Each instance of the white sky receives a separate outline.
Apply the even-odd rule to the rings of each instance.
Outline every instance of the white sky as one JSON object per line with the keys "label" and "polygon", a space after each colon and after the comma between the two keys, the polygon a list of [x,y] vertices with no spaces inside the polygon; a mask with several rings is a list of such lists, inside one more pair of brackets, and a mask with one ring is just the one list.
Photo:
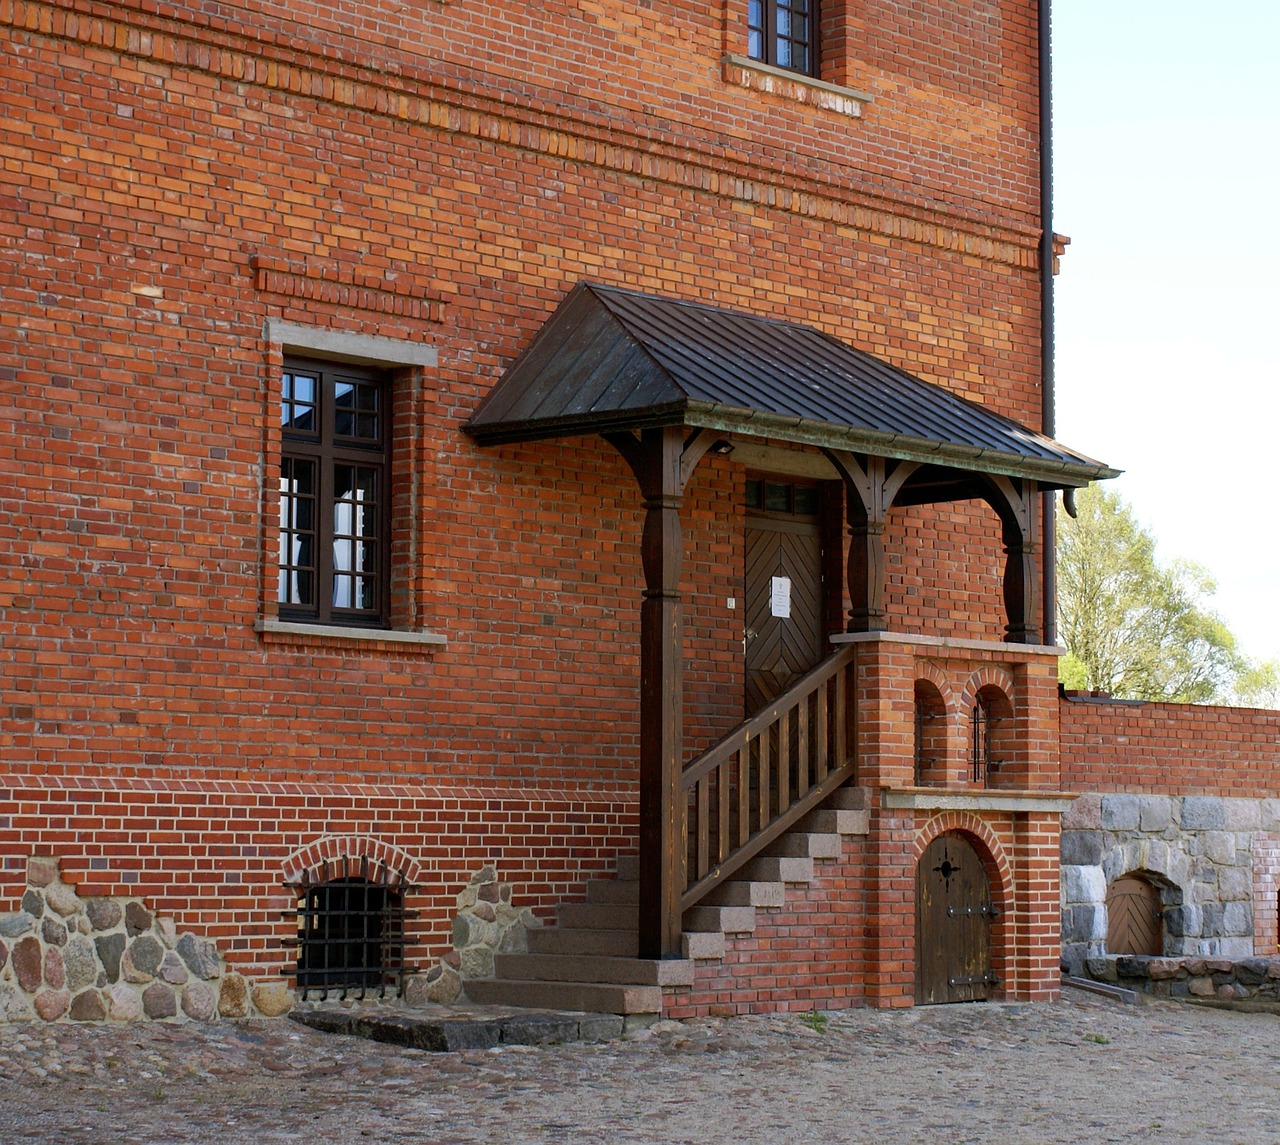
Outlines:
{"label": "white sky", "polygon": [[1161,561],[1188,557],[1208,568],[1220,586],[1210,605],[1224,618],[1249,656],[1280,660],[1280,548],[1273,483],[1280,429],[1280,368],[1274,348],[1280,337],[1280,62],[1280,0],[1055,0],[1054,7],[1055,230],[1072,238],[1056,282],[1057,437],[1073,447],[1127,472],[1112,484],[1156,538]]}

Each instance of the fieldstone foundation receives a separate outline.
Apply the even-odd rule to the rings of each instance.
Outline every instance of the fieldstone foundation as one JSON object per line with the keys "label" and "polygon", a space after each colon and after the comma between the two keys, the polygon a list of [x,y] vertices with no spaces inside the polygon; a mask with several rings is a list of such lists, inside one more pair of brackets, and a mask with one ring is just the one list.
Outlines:
{"label": "fieldstone foundation", "polygon": [[283,1014],[293,1007],[293,994],[283,983],[258,983],[252,989],[241,975],[226,970],[215,943],[188,932],[178,932],[172,919],[156,915],[141,900],[122,897],[83,898],[61,877],[57,858],[33,857],[29,860],[27,886],[18,912],[0,915],[0,1021],[26,1021],[129,1022],[149,1020],[200,1020]]}
{"label": "fieldstone foundation", "polygon": [[452,927],[453,950],[441,957],[438,964],[423,974],[407,977],[405,985],[405,999],[411,1006],[430,1002],[450,1004],[463,997],[466,979],[491,978],[494,974],[496,953],[524,953],[527,949],[527,930],[541,926],[541,921],[528,909],[518,909],[511,906],[512,886],[499,881],[496,867],[485,866],[475,874],[457,898],[458,911]]}
{"label": "fieldstone foundation", "polygon": [[1148,995],[1176,998],[1215,998],[1232,1001],[1256,999],[1280,1005],[1280,958],[1251,958],[1240,960],[1205,958],[1159,958],[1128,956],[1104,956],[1089,959],[1086,964],[1087,973],[1096,980],[1115,983]]}

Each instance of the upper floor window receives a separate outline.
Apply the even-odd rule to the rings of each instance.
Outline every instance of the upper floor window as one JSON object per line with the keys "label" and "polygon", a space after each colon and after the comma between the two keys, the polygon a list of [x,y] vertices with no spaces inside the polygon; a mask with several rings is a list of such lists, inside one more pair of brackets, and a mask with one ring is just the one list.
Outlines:
{"label": "upper floor window", "polygon": [[280,395],[281,448],[278,601],[280,619],[386,627],[389,609],[389,386],[385,374],[335,363],[285,360]]}
{"label": "upper floor window", "polygon": [[753,59],[772,65],[810,75],[817,75],[817,21],[815,11],[817,0],[748,0],[749,55]]}

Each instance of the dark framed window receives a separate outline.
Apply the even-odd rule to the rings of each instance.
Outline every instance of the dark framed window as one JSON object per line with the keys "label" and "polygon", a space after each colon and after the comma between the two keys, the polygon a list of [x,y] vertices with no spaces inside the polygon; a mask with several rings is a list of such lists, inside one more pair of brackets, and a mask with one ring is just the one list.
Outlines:
{"label": "dark framed window", "polygon": [[816,75],[818,66],[817,17],[817,0],[748,0],[748,53],[750,57],[765,63],[810,75]]}
{"label": "dark framed window", "polygon": [[278,610],[281,619],[380,627],[387,626],[389,605],[389,491],[390,381],[384,373],[333,363],[287,359],[282,373],[279,404],[281,432]]}

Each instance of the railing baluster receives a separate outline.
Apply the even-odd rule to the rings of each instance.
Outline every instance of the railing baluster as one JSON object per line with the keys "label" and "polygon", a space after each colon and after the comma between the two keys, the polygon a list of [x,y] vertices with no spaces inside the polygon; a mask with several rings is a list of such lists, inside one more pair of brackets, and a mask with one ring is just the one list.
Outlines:
{"label": "railing baluster", "polygon": [[821,782],[829,772],[828,746],[828,720],[829,716],[828,701],[828,683],[824,682],[815,693],[815,721],[814,782]]}
{"label": "railing baluster", "polygon": [[750,756],[749,745],[745,745],[736,755],[737,763],[738,804],[736,848],[743,846],[750,837],[751,831],[750,796]]}
{"label": "railing baluster", "polygon": [[809,707],[809,697],[805,696],[797,706],[797,759],[798,771],[796,787],[796,797],[804,794],[812,784],[811,777]]}
{"label": "railing baluster", "polygon": [[697,794],[697,866],[699,879],[710,871],[709,821],[710,817],[710,795],[709,788],[712,772],[698,781]]}
{"label": "railing baluster", "polygon": [[841,668],[834,678],[835,689],[834,696],[834,725],[833,764],[836,768],[843,766],[847,758],[846,745],[846,694],[848,682],[845,668]]}
{"label": "railing baluster", "polygon": [[731,825],[730,820],[730,782],[731,770],[726,759],[716,770],[717,784],[717,828],[716,839],[717,862],[723,861],[730,852]]}
{"label": "railing baluster", "polygon": [[766,728],[763,733],[756,738],[758,749],[757,769],[758,775],[758,797],[759,801],[757,826],[760,831],[767,827],[772,818],[771,805],[771,756],[772,728]]}
{"label": "railing baluster", "polygon": [[790,789],[790,773],[791,759],[790,726],[791,709],[788,709],[781,714],[777,723],[777,775],[778,807],[779,815],[791,802]]}

